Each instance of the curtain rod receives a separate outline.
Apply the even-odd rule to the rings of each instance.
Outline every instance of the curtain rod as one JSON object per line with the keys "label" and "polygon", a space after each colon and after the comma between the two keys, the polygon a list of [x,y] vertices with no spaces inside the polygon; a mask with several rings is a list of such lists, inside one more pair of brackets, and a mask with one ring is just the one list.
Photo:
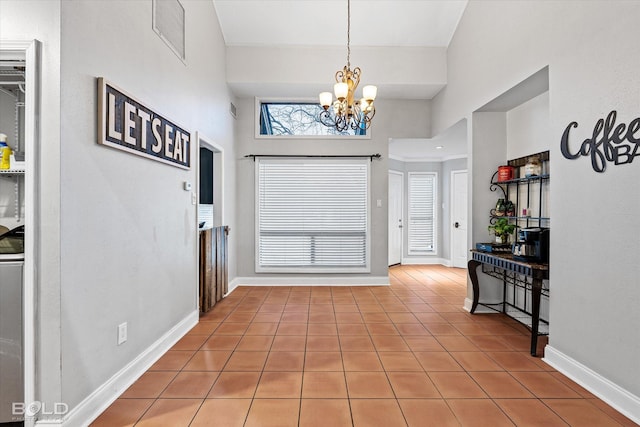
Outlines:
{"label": "curtain rod", "polygon": [[268,155],[250,154],[243,156],[246,158],[251,158],[255,161],[256,157],[275,158],[369,158],[372,162],[374,158],[379,159],[382,157],[380,153],[374,153],[376,154],[362,155],[287,155]]}

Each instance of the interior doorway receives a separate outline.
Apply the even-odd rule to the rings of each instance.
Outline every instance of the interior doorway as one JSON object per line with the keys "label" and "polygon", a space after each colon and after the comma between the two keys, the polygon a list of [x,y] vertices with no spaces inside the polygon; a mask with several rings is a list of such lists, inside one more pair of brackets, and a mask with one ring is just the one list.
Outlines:
{"label": "interior doorway", "polygon": [[467,191],[468,185],[468,180],[467,170],[455,170],[451,172],[451,259],[453,267],[466,268],[468,255],[467,239],[468,209],[468,195]]}
{"label": "interior doorway", "polygon": [[403,243],[403,214],[404,174],[400,172],[389,170],[389,193],[388,231],[388,262],[389,266],[402,263]]}
{"label": "interior doorway", "polygon": [[212,141],[205,137],[201,134],[197,132],[198,150],[198,173],[197,192],[198,208],[197,213],[198,229],[205,229],[223,225],[224,223],[224,209],[223,205],[224,201],[224,185],[223,181],[224,177],[224,162],[223,149]]}

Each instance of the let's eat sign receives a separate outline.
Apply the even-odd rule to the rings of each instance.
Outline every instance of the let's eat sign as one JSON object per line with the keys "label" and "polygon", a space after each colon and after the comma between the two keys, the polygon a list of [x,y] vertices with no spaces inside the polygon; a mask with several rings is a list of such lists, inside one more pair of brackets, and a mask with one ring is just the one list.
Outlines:
{"label": "let's eat sign", "polygon": [[98,143],[107,146],[145,157],[185,169],[190,169],[190,132],[170,121],[103,78],[98,78]]}

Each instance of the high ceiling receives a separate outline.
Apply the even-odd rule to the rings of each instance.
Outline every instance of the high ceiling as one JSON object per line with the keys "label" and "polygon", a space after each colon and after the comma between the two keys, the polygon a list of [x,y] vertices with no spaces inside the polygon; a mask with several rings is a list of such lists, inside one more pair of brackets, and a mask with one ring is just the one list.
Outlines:
{"label": "high ceiling", "polygon": [[[227,46],[249,45],[282,46],[298,45],[309,46],[331,46],[346,45],[347,0],[213,0]],[[468,0],[351,0],[351,45],[356,46],[412,46],[447,47],[450,41]]]}
{"label": "high ceiling", "polygon": [[[264,61],[271,60],[270,55],[279,55],[280,51],[268,50],[269,54],[259,55],[260,48],[296,47],[304,48],[306,57],[313,56],[313,48],[317,48],[318,56],[326,55],[326,48],[347,47],[347,0],[213,0],[226,45],[236,49],[231,61],[245,52],[240,49],[251,47],[250,54],[252,58],[260,57]],[[447,48],[465,9],[468,0],[351,0],[351,46],[362,49],[375,48]],[[378,57],[378,65],[366,69],[370,77],[376,71],[378,78],[368,82],[379,86],[379,95],[392,98],[431,99],[446,83],[437,74],[421,66],[432,64],[416,57],[416,62],[404,62],[402,70],[435,77],[431,82],[428,77],[420,79],[408,74],[406,81],[397,81],[397,75],[383,74],[398,67],[389,66],[387,58]],[[438,161],[466,154],[466,125],[459,124],[442,135],[428,139],[391,139],[390,144],[390,155],[400,160],[420,159]],[[229,74],[240,81],[230,81],[230,87],[241,96],[266,96],[265,93],[280,93],[285,96],[307,96],[318,92],[309,90],[309,85],[297,85],[293,82],[284,82],[264,74],[263,69],[248,77],[237,78],[240,72],[249,73],[243,62]],[[320,77],[319,87],[323,89],[333,74],[330,69]],[[360,65],[363,58],[362,53],[357,60]],[[441,59],[445,71],[446,58]]]}

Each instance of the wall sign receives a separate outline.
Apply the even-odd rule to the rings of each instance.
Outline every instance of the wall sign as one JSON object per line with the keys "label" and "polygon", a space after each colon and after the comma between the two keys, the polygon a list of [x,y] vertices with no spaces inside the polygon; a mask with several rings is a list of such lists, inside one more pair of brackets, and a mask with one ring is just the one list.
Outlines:
{"label": "wall sign", "polygon": [[145,157],[186,169],[190,169],[190,132],[173,123],[135,99],[103,78],[98,78],[98,143]]}
{"label": "wall sign", "polygon": [[623,123],[616,125],[617,112],[614,110],[609,113],[606,119],[599,119],[594,126],[591,137],[584,140],[578,151],[572,152],[569,146],[569,136],[572,129],[579,127],[577,122],[571,122],[564,130],[561,141],[560,148],[564,157],[571,160],[584,156],[590,156],[593,170],[600,173],[605,171],[608,162],[618,165],[630,163],[640,154],[640,118],[633,119],[628,125]]}

